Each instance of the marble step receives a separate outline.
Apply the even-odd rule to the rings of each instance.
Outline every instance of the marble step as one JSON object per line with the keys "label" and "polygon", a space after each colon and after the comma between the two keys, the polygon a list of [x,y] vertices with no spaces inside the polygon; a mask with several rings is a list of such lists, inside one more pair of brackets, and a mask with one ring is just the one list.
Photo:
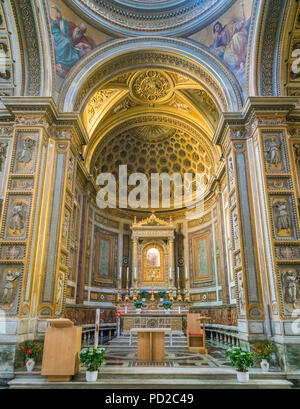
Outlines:
{"label": "marble step", "polygon": [[97,382],[87,383],[85,380],[79,381],[74,380],[70,382],[49,382],[44,378],[29,377],[17,378],[9,382],[9,389],[176,389],[180,388],[193,389],[291,389],[292,383],[286,380],[280,379],[273,379],[265,378],[259,379],[252,377],[248,384],[242,384],[237,382],[236,378],[228,379],[221,379],[217,377],[213,379],[200,379],[174,378],[170,372],[168,377],[162,379],[144,378],[128,378],[124,379],[116,376],[115,378],[111,379],[100,377]]}

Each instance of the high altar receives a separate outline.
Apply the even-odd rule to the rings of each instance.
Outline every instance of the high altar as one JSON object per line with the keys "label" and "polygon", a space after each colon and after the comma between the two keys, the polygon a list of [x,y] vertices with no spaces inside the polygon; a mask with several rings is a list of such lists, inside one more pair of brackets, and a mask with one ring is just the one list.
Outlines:
{"label": "high altar", "polygon": [[[176,300],[179,302],[183,301],[182,291],[184,290],[184,300],[189,301],[188,282],[188,278],[186,274],[183,280],[178,266],[176,272],[174,263],[175,257],[174,251],[175,227],[171,218],[169,222],[159,219],[153,212],[150,217],[139,222],[134,221],[131,227],[132,233],[132,274],[131,287],[129,292],[129,277],[127,269],[126,284],[126,289],[125,302],[130,300],[129,294],[132,294],[132,301],[137,300],[138,291],[142,290],[151,291],[151,305],[148,305],[151,310],[157,308],[155,293],[165,290],[170,301]],[[120,286],[121,282],[121,277],[119,277],[119,302],[122,299]]]}
{"label": "high altar", "polygon": [[[179,267],[175,270],[175,257],[174,250],[175,228],[171,218],[168,222],[155,217],[154,211],[150,217],[139,222],[134,221],[131,227],[132,233],[132,274],[131,287],[129,291],[129,277],[127,269],[127,281],[125,299],[125,303],[118,305],[122,314],[122,329],[123,333],[128,333],[133,328],[171,328],[173,332],[182,333],[185,327],[186,322],[187,304],[189,300],[188,279],[186,275],[184,277],[180,276]],[[151,296],[144,302],[142,314],[136,314],[132,301],[136,301],[140,290],[146,290]],[[162,303],[157,293],[160,291],[166,291],[166,300],[170,300],[175,308],[169,316],[164,311]],[[123,299],[119,290],[119,302]]]}

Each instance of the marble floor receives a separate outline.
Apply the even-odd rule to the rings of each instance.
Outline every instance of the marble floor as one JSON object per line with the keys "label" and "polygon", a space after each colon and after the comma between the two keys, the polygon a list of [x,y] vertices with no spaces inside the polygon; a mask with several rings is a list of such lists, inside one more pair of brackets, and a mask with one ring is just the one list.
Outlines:
{"label": "marble floor", "polygon": [[[209,353],[204,355],[196,353],[190,353],[188,350],[185,336],[173,336],[173,341],[171,346],[168,338],[166,337],[165,347],[166,359],[161,362],[141,362],[137,360],[137,340],[135,336],[133,339],[132,345],[130,345],[129,336],[124,335],[117,338],[115,338],[103,346],[106,350],[106,361],[104,366],[141,367],[153,366],[160,367],[174,367],[207,368],[231,368],[230,362],[226,355],[226,351],[227,347],[217,342],[213,342],[207,341],[207,346]],[[273,365],[271,365],[271,371],[278,371],[280,370]],[[258,367],[258,364],[254,366]]]}

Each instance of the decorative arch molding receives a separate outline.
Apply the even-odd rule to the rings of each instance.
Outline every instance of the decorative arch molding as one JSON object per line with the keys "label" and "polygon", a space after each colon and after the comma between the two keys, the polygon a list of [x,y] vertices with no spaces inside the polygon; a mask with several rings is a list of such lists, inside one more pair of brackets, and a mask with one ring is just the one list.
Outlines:
{"label": "decorative arch molding", "polygon": [[77,63],[64,82],[58,103],[59,109],[64,112],[81,112],[91,95],[100,87],[115,76],[125,73],[134,69],[150,68],[166,69],[183,74],[191,78],[204,88],[213,98],[217,104],[220,111],[239,111],[243,104],[242,90],[237,80],[230,70],[226,68],[219,58],[212,55],[206,47],[201,45],[195,45],[186,40],[179,40],[167,38],[152,38],[143,37],[136,39],[117,40],[96,49],[93,53]]}
{"label": "decorative arch molding", "polygon": [[258,95],[263,96],[280,96],[280,62],[282,49],[281,48],[284,25],[289,4],[290,4],[291,0],[266,0],[264,7],[262,20],[260,25],[261,29],[256,38],[261,38],[256,66],[258,74]]}
{"label": "decorative arch molding", "polygon": [[16,17],[20,47],[22,51],[22,66],[23,90],[22,94],[26,96],[41,96],[41,75],[42,71],[41,54],[41,45],[38,33],[36,15],[36,8],[34,2],[31,0],[11,0],[11,4],[13,8],[13,11]]}
{"label": "decorative arch molding", "polygon": [[223,14],[234,4],[236,0],[186,0],[156,1],[149,4],[145,1],[141,2],[124,0],[67,0],[68,5],[76,11],[85,15],[89,20],[97,23],[100,28],[104,27],[115,35],[128,36],[152,35],[156,33],[162,36],[179,35],[187,35],[200,30],[213,22]]}

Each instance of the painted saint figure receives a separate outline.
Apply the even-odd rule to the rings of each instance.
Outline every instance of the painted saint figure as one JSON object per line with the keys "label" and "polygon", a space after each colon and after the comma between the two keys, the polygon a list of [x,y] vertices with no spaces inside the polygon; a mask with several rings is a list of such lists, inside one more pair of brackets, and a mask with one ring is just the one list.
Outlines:
{"label": "painted saint figure", "polygon": [[6,274],[5,279],[4,289],[3,293],[2,302],[4,304],[9,304],[13,302],[14,298],[14,286],[13,282],[19,277],[20,273],[9,270]]}
{"label": "painted saint figure", "polygon": [[51,7],[56,10],[55,20],[51,20],[51,29],[54,42],[55,56],[57,71],[60,76],[64,77],[69,70],[84,56],[90,52],[94,47],[94,43],[85,36],[88,27],[83,23],[77,26],[75,24],[64,19],[60,10],[55,6]]}

